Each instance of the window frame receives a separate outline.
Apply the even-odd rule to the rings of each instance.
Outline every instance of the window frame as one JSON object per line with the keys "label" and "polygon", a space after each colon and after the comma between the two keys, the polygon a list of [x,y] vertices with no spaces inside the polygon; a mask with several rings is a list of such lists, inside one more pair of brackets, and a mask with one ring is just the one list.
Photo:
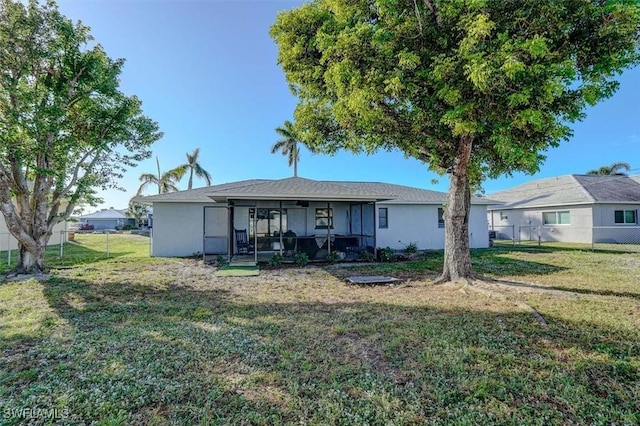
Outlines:
{"label": "window frame", "polygon": [[[378,210],[378,224],[379,229],[388,229],[388,208],[386,207],[379,207]],[[384,216],[382,213],[384,210]]]}
{"label": "window frame", "polygon": [[[614,210],[614,224],[617,225],[637,225],[638,223],[638,211],[629,209],[629,210],[622,209],[620,210]],[[633,221],[627,221],[627,213],[632,213],[633,215]],[[623,214],[622,215],[622,221],[618,223],[616,215],[619,213]]]}
{"label": "window frame", "polygon": [[[571,219],[570,210],[560,210],[558,211],[550,211],[542,212],[542,222],[543,226],[564,226],[571,225]],[[547,222],[547,215],[553,215],[554,219],[553,223]],[[567,214],[568,222],[562,222],[561,218],[563,214]]]}
{"label": "window frame", "polygon": [[438,221],[438,228],[442,228],[441,229],[445,228],[444,212],[444,208],[442,207],[438,207],[437,211]]}
{"label": "window frame", "polygon": [[[333,208],[323,208],[315,208],[315,229],[334,229],[333,214]],[[319,225],[319,221],[323,221],[324,220],[328,221],[328,225]],[[329,211],[326,215],[320,213],[324,211]]]}

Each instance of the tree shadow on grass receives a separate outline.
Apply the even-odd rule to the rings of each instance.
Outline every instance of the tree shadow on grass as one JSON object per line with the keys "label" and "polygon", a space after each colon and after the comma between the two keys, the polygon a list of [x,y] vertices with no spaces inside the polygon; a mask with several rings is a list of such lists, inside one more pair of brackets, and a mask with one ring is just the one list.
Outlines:
{"label": "tree shadow on grass", "polygon": [[554,293],[552,292],[573,293],[600,296],[609,296],[629,298],[636,299],[640,299],[640,293],[615,291],[611,290],[600,290],[594,289],[576,288],[563,286],[537,285],[538,284],[520,282],[501,279],[491,279],[490,282],[494,282],[503,285],[519,288],[531,289],[540,291]]}
{"label": "tree shadow on grass", "polygon": [[[251,293],[239,295],[222,286],[196,288],[177,284],[158,289],[142,283],[101,283],[79,280],[52,280],[44,285],[44,297],[70,329],[60,335],[44,339],[23,353],[19,367],[29,375],[5,377],[3,385],[17,403],[26,403],[31,398],[67,405],[74,420],[82,422],[100,419],[128,425],[164,421],[175,423],[325,424],[494,423],[534,423],[543,417],[547,423],[635,423],[638,414],[634,390],[640,383],[638,375],[639,350],[637,333],[547,317],[550,329],[541,329],[530,314],[517,311],[496,312],[479,303],[472,309],[453,306],[447,309],[424,305],[356,301],[331,303],[285,302],[252,302]],[[256,291],[277,291],[269,283],[256,287]]]}
{"label": "tree shadow on grass", "polygon": [[[439,251],[425,253],[419,260],[371,264],[361,266],[355,265],[348,265],[344,268],[339,265],[326,268],[327,271],[341,280],[353,275],[390,275],[397,278],[406,279],[436,279],[442,273],[443,263],[443,253]],[[495,252],[488,250],[473,250],[471,258],[473,266],[476,272],[490,275],[494,277],[502,277],[525,276],[534,274],[545,275],[557,273],[569,269],[564,267],[535,261],[514,259],[501,256],[504,252]]]}

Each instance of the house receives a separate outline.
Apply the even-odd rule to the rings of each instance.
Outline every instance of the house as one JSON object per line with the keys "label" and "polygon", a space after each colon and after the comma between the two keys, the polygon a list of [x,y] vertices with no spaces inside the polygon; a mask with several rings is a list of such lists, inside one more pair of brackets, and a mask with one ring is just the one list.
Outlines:
{"label": "house", "polygon": [[640,176],[629,177],[622,175],[599,176],[595,175],[578,175],[574,174],[537,180],[520,185],[510,189],[491,194],[489,198],[505,203],[488,207],[489,227],[497,233],[497,238],[550,241],[585,243],[640,243],[640,230],[638,226],[638,210],[640,206]]}
{"label": "house", "polygon": [[[259,253],[305,252],[312,259],[324,259],[329,252],[336,251],[345,257],[357,255],[359,251],[383,247],[402,249],[413,242],[421,249],[442,249],[444,245],[444,223],[442,216],[446,193],[404,186],[374,182],[319,181],[296,177],[276,180],[248,180],[195,189],[138,198],[136,201],[153,205],[154,219],[152,256],[187,256],[197,253],[231,255],[245,250],[236,243],[236,231],[241,235],[246,232],[249,242],[249,251],[257,258]],[[473,197],[470,220],[470,242],[472,247],[489,247],[486,208],[489,201]]]}
{"label": "house", "polygon": [[111,208],[112,209],[106,209],[90,214],[80,216],[80,221],[89,225],[92,225],[95,230],[113,229],[120,228],[126,225],[135,226],[135,220],[126,216],[122,211]]}

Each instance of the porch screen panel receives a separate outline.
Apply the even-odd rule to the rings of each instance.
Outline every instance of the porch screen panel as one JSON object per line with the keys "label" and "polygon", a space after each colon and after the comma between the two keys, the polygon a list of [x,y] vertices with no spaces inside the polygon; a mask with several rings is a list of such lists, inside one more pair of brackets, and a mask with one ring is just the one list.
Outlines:
{"label": "porch screen panel", "polygon": [[228,211],[226,207],[218,207],[208,206],[204,208],[204,254],[227,254],[228,249],[229,227]]}
{"label": "porch screen panel", "polygon": [[375,242],[374,240],[375,230],[375,206],[372,204],[363,204],[362,207],[362,235],[367,236],[363,239],[365,246],[374,246]]}
{"label": "porch screen panel", "polygon": [[350,205],[351,234],[357,235],[361,235],[362,233],[361,209],[361,205],[360,204],[356,205]]}

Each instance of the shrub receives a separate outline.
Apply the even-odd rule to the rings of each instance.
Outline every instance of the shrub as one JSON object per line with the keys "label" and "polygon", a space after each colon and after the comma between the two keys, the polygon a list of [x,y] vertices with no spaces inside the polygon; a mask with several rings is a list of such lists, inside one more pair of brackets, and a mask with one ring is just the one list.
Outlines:
{"label": "shrub", "polygon": [[404,253],[407,254],[414,254],[418,252],[418,248],[417,243],[413,242],[412,242],[405,246]]}
{"label": "shrub", "polygon": [[274,267],[281,266],[283,262],[284,258],[280,253],[276,253],[270,258],[269,263],[269,265]]}
{"label": "shrub", "polygon": [[307,265],[309,261],[309,256],[305,253],[296,253],[293,259],[296,265],[303,266]]}
{"label": "shrub", "polygon": [[340,259],[340,255],[338,251],[333,251],[327,255],[326,260],[327,262],[331,263],[335,263]]}
{"label": "shrub", "polygon": [[373,253],[372,253],[367,250],[364,250],[359,253],[359,259],[366,262],[371,262],[374,260],[374,256]]}
{"label": "shrub", "polygon": [[387,246],[387,247],[378,249],[378,257],[381,262],[390,262],[395,260],[395,253],[394,249],[391,248]]}

